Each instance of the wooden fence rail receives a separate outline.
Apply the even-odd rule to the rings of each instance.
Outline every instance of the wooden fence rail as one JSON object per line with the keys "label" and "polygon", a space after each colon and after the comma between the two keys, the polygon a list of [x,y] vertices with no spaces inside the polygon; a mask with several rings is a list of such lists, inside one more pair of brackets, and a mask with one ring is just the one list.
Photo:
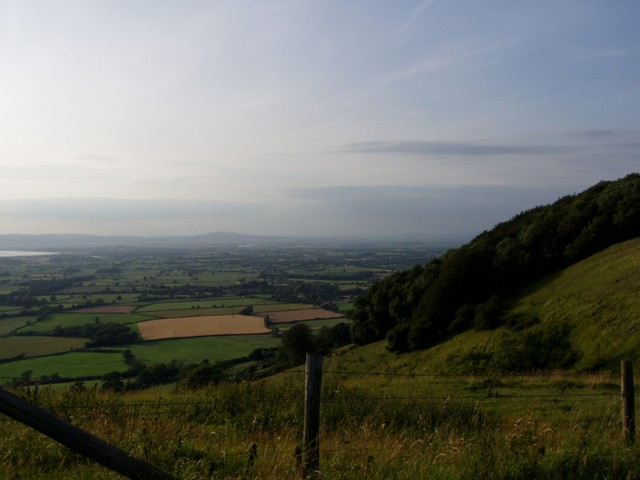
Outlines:
{"label": "wooden fence rail", "polygon": [[172,476],[108,443],[34,405],[0,387],[0,412],[22,423],[39,431],[60,443],[114,471],[134,480],[176,480]]}

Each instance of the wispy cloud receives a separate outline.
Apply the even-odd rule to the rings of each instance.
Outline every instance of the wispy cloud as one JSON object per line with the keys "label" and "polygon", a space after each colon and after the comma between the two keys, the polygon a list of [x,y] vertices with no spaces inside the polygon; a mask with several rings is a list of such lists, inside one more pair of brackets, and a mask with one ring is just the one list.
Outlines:
{"label": "wispy cloud", "polygon": [[404,35],[409,31],[416,21],[428,8],[433,6],[436,2],[436,0],[423,0],[422,3],[413,10],[406,21],[398,30],[398,35]]}
{"label": "wispy cloud", "polygon": [[427,156],[484,156],[528,154],[555,154],[567,151],[567,147],[538,145],[510,145],[456,142],[428,141],[373,141],[369,142],[355,143],[343,145],[338,151],[350,153],[391,153]]}
{"label": "wispy cloud", "polygon": [[164,199],[133,199],[111,198],[49,198],[47,199],[25,199],[7,200],[0,203],[0,217],[11,218],[40,218],[70,220],[78,220],[89,219],[96,221],[103,220],[164,220],[210,218],[258,213],[264,211],[265,207],[255,203],[227,202],[216,202]]}
{"label": "wispy cloud", "polygon": [[579,55],[577,58],[578,61],[587,61],[601,59],[622,59],[628,56],[628,51],[624,49],[606,48],[595,48]]}
{"label": "wispy cloud", "polygon": [[620,135],[620,132],[610,129],[586,129],[584,130],[578,130],[568,133],[568,135],[574,137],[582,139],[609,139],[621,136]]}

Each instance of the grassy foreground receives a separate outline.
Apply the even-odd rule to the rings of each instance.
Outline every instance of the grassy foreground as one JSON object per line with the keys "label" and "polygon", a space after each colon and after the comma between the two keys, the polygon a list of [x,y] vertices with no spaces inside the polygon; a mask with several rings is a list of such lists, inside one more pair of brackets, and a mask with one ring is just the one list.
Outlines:
{"label": "grassy foreground", "polygon": [[[472,377],[421,377],[402,375],[372,381],[352,372],[336,372],[325,369],[321,415],[321,451],[319,479],[425,479],[638,478],[640,448],[623,444],[619,415],[620,407],[616,379],[606,376]],[[296,449],[301,444],[303,411],[303,374],[294,370],[269,381],[225,384],[198,391],[150,391],[119,395],[79,388],[57,391],[46,388],[23,390],[17,392],[69,421],[182,479],[269,479],[296,478],[299,470]],[[121,477],[82,458],[27,427],[0,416],[0,478],[112,479]],[[347,386],[345,380],[355,377],[361,386]],[[253,443],[258,456],[249,460]]]}

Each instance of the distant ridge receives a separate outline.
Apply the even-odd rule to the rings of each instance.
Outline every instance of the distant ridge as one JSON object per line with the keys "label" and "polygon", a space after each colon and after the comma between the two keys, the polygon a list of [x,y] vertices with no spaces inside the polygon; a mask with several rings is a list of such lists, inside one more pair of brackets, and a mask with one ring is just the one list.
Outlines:
{"label": "distant ridge", "polygon": [[295,237],[256,235],[219,231],[210,233],[197,235],[155,236],[102,235],[82,234],[0,234],[0,250],[16,250],[20,251],[31,250],[62,252],[101,248],[156,248],[189,249],[222,247],[229,248],[274,247],[353,245],[426,245],[442,248],[449,248],[463,244],[463,239],[458,237],[446,238],[395,238],[383,239],[369,238]]}
{"label": "distant ridge", "polygon": [[0,250],[62,250],[107,247],[184,247],[225,246],[239,246],[245,244],[270,244],[290,241],[285,238],[251,235],[228,232],[215,232],[211,233],[189,236],[133,236],[119,235],[105,236],[86,234],[9,234],[0,235]]}

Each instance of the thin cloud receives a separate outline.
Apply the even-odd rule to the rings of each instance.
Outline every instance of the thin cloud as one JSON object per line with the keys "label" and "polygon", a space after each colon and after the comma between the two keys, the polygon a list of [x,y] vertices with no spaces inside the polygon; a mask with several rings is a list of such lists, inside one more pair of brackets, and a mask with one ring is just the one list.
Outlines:
{"label": "thin cloud", "polygon": [[426,9],[432,6],[436,3],[436,0],[424,0],[421,4],[412,11],[409,17],[405,23],[400,27],[398,31],[398,35],[404,35],[413,25],[416,21],[423,13]]}
{"label": "thin cloud", "polygon": [[513,145],[487,144],[463,142],[419,141],[373,141],[367,142],[345,144],[339,151],[346,153],[391,153],[427,156],[485,156],[523,154],[554,154],[566,152],[568,147],[556,146],[532,145]]}
{"label": "thin cloud", "polygon": [[607,139],[619,136],[619,132],[609,129],[587,129],[585,130],[581,130],[570,133],[571,136],[583,139]]}
{"label": "thin cloud", "polygon": [[629,153],[640,154],[640,131],[629,129],[625,130],[611,129],[583,129],[557,133],[553,135],[559,138],[563,138],[567,141],[577,141],[582,146],[589,149],[582,153],[587,154],[597,151],[599,155],[605,153],[609,158],[617,158],[624,157]]}
{"label": "thin cloud", "polygon": [[164,220],[210,218],[222,216],[244,215],[263,211],[264,207],[257,204],[234,202],[219,202],[188,200],[156,199],[79,198],[52,198],[48,199],[20,199],[3,201],[0,205],[0,216],[7,218],[41,218],[71,220]]}
{"label": "thin cloud", "polygon": [[620,59],[624,58],[628,56],[628,51],[623,49],[608,48],[598,48],[590,51],[580,56],[577,60],[582,61],[596,59],[600,58],[609,59]]}

